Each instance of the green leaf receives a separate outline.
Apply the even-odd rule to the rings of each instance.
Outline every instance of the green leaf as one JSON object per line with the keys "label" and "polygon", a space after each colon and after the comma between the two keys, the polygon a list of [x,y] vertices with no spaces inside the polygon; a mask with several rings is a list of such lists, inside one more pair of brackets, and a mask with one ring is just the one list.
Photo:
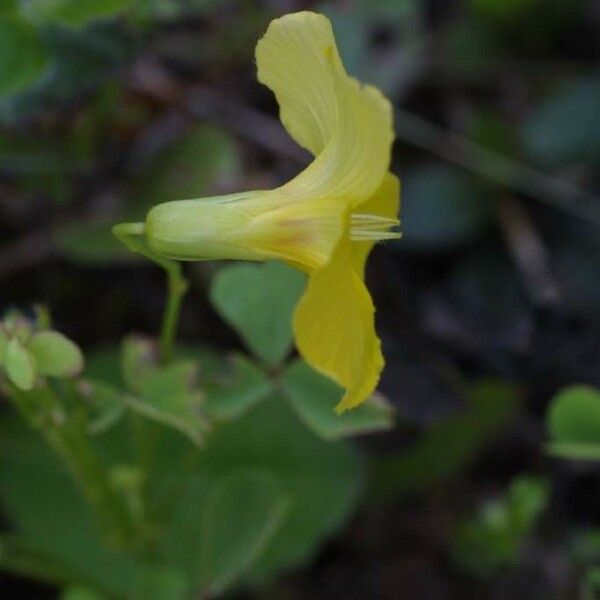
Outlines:
{"label": "green leaf", "polygon": [[24,391],[28,391],[33,388],[36,376],[36,366],[33,357],[17,338],[12,338],[8,343],[6,348],[5,367],[8,378],[17,388]]}
{"label": "green leaf", "polygon": [[[203,449],[202,456],[192,471],[180,472],[181,486],[177,488],[175,514],[162,548],[162,555],[173,564],[184,566],[192,581],[198,581],[197,569],[198,557],[202,555],[202,519],[211,486],[229,474],[250,468],[269,473],[279,484],[291,503],[289,510],[273,539],[247,576],[252,581],[262,581],[286,569],[298,566],[309,560],[321,543],[339,529],[356,507],[364,474],[360,455],[346,442],[324,442],[302,426],[283,398],[276,396],[261,402],[236,421],[224,423],[212,433]],[[166,459],[163,465],[157,465],[157,472],[165,474],[170,471],[170,463]],[[231,519],[235,521],[240,509],[239,505]]]}
{"label": "green leaf", "polygon": [[269,395],[273,390],[273,385],[263,372],[244,356],[236,354],[229,365],[224,364],[218,374],[218,378],[204,383],[203,388],[206,400],[203,407],[208,416],[220,420],[232,420],[238,418],[244,413]]}
{"label": "green leaf", "polygon": [[202,517],[203,525],[203,544],[201,560],[201,576],[211,595],[219,595],[228,588],[255,563],[266,548],[281,524],[289,506],[289,499],[276,479],[268,472],[250,469],[246,469],[227,475],[216,481],[211,490],[206,501]]}
{"label": "green leaf", "polygon": [[[214,431],[201,455],[180,436],[165,428],[153,429],[156,457],[147,471],[146,490],[152,515],[159,505],[172,517],[165,524],[165,535],[158,540],[160,565],[184,573],[193,591],[200,585],[199,565],[202,555],[206,504],[214,484],[226,477],[247,469],[268,473],[280,486],[281,492],[290,498],[289,510],[265,551],[245,577],[259,582],[285,569],[295,567],[309,560],[320,545],[343,525],[356,507],[364,473],[360,455],[347,442],[325,443],[304,428],[282,398],[270,398],[254,407],[239,420],[222,425]],[[62,567],[57,573],[63,583],[76,581],[111,598],[127,598],[131,592],[131,584],[139,575],[140,566],[131,556],[106,546],[97,523],[72,480],[35,434],[13,418],[0,419],[0,497],[3,513],[12,527],[40,558],[47,558],[47,564]],[[110,430],[110,449],[99,443],[99,449],[121,462],[130,450],[130,429],[123,427]],[[234,522],[239,517],[239,504],[230,518]],[[123,448],[123,455],[115,456],[115,447]],[[175,480],[176,486],[164,485]]]}
{"label": "green leaf", "polygon": [[139,397],[128,396],[125,401],[133,410],[152,420],[177,430],[189,438],[193,443],[198,445],[202,443],[207,426],[206,422],[201,413],[202,395],[197,388],[197,369],[194,363],[190,361],[182,361],[150,372],[142,384]]}
{"label": "green leaf", "polygon": [[105,597],[99,594],[93,590],[89,588],[77,585],[68,587],[66,590],[64,590],[60,597],[60,600],[105,600]]}
{"label": "green leaf", "polygon": [[100,527],[70,476],[37,434],[24,426],[20,420],[6,416],[0,422],[0,499],[3,514],[9,522],[21,541],[20,545],[41,560],[46,556],[46,561],[60,581],[65,584],[76,581],[109,597],[125,598],[133,575],[134,562],[130,555],[114,550],[109,550],[104,542]]}
{"label": "green leaf", "polygon": [[362,405],[340,415],[335,413],[334,408],[343,394],[343,390],[330,380],[313,370],[309,365],[299,360],[290,366],[283,376],[284,392],[303,422],[319,436],[327,440],[332,440],[346,436],[383,430],[393,428],[393,409],[381,397],[373,396]]}
{"label": "green leaf", "polygon": [[598,164],[600,152],[600,78],[578,80],[568,83],[564,83],[538,106],[528,118],[522,131],[522,141],[525,149],[534,160],[546,167],[558,167],[581,161],[588,161]]}
{"label": "green leaf", "polygon": [[488,224],[491,216],[490,198],[469,177],[450,167],[432,164],[417,167],[407,173],[404,182],[402,217],[402,224],[403,235],[402,246],[418,249],[440,249],[464,244],[476,238]]}
{"label": "green leaf", "polygon": [[105,382],[85,381],[80,387],[81,392],[91,406],[92,415],[89,422],[88,429],[90,434],[95,435],[103,433],[113,427],[124,416],[126,405],[124,395],[120,391]]}
{"label": "green leaf", "polygon": [[25,0],[22,4],[22,11],[31,21],[39,23],[48,23],[52,22],[74,27],[81,27],[94,20],[115,17],[124,12],[132,6],[134,0]]}
{"label": "green leaf", "polygon": [[43,331],[34,334],[28,344],[27,347],[34,359],[39,373],[46,376],[59,377],[72,377],[78,374],[82,371],[84,364],[84,358],[78,346],[61,333],[54,331]]}
{"label": "green leaf", "polygon": [[0,16],[14,16],[17,12],[17,6],[18,0],[0,0]]}
{"label": "green leaf", "polygon": [[143,567],[137,571],[134,580],[132,590],[127,600],[186,600],[191,597],[190,594],[189,584],[183,573],[176,569],[170,568],[160,564],[156,564]]}
{"label": "green leaf", "polygon": [[46,52],[34,28],[27,23],[17,18],[0,16],[0,97],[19,92],[29,87],[39,79],[45,70],[47,65]]}
{"label": "green leaf", "polygon": [[213,280],[210,292],[211,302],[220,315],[239,333],[249,348],[253,352],[269,366],[275,366],[281,363],[290,351],[293,336],[291,323],[292,313],[303,289],[305,278],[301,273],[278,262],[268,262],[262,265],[248,264],[235,264],[223,268]]}
{"label": "green leaf", "polygon": [[13,573],[18,576],[26,575],[28,579],[65,584],[77,579],[77,573],[72,570],[70,566],[55,558],[47,556],[26,539],[18,535],[13,533],[0,535],[0,570]]}
{"label": "green leaf", "polygon": [[547,414],[547,427],[550,438],[549,450],[552,454],[566,458],[600,460],[600,390],[590,386],[576,385],[564,389],[554,397]]}

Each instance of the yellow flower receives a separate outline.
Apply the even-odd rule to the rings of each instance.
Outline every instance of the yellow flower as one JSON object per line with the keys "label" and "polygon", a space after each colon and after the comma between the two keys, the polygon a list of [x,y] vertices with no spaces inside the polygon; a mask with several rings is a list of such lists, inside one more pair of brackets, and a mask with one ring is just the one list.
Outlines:
{"label": "yellow flower", "polygon": [[330,22],[325,16],[303,11],[273,21],[255,49],[259,80],[274,92],[280,107],[280,120],[295,141],[314,155],[312,163],[291,181],[276,189],[209,198],[168,202],[150,210],[143,231],[148,248],[159,256],[181,260],[229,259],[260,260],[279,259],[307,273],[308,285],[294,312],[293,327],[297,348],[307,362],[347,390],[336,409],[340,412],[360,404],[375,390],[384,362],[374,324],[374,306],[363,280],[365,261],[375,242],[399,237],[389,229],[398,224],[399,186],[397,178],[388,172],[393,134],[391,105],[376,88],[361,84],[346,73],[338,53]]}

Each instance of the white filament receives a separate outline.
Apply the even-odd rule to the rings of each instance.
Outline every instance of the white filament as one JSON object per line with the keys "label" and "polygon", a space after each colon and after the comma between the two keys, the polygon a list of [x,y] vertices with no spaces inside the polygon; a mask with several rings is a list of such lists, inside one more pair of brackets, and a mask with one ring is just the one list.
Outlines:
{"label": "white filament", "polygon": [[397,226],[401,223],[398,219],[390,218],[377,215],[357,213],[351,215],[351,239],[355,241],[378,241],[394,239],[399,239],[402,235],[389,229]]}

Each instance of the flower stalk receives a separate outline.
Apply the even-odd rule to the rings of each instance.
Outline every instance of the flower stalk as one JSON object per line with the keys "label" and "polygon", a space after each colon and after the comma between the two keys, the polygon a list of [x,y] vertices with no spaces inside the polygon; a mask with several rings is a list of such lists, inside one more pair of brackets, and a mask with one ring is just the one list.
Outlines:
{"label": "flower stalk", "polygon": [[160,333],[160,352],[161,360],[165,365],[172,360],[175,341],[182,302],[188,287],[187,282],[183,276],[181,265],[177,262],[159,255],[149,248],[145,239],[145,223],[126,223],[113,226],[112,233],[132,251],[145,257],[156,263],[165,271],[167,278],[167,295]]}

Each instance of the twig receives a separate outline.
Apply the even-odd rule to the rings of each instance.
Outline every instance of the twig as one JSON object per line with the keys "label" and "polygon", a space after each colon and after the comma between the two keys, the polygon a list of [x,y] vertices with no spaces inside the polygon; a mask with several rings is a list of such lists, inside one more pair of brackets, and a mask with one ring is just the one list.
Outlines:
{"label": "twig", "polygon": [[497,203],[497,217],[509,251],[518,267],[523,279],[524,284],[533,302],[541,306],[555,306],[560,299],[560,289],[551,271],[549,257],[542,239],[527,212],[519,201],[511,197],[506,197]]}
{"label": "twig", "polygon": [[396,130],[399,138],[448,161],[463,167],[479,175],[510,189],[544,202],[571,214],[600,225],[600,213],[596,207],[600,205],[600,199],[563,179],[542,173],[533,168],[490,150],[457,134],[436,125],[420,117],[402,110],[396,110]]}

